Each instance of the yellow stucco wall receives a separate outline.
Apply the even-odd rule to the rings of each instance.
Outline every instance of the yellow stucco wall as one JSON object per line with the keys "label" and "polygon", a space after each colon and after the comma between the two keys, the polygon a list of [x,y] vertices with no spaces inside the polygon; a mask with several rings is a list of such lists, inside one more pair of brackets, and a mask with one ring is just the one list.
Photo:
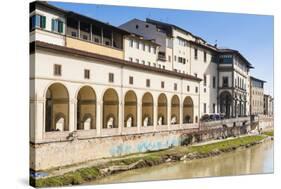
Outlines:
{"label": "yellow stucco wall", "polygon": [[116,49],[92,43],[76,39],[70,37],[66,37],[66,46],[68,47],[77,49],[86,51],[103,55],[110,56],[116,58],[123,59],[124,57],[124,52],[121,50]]}

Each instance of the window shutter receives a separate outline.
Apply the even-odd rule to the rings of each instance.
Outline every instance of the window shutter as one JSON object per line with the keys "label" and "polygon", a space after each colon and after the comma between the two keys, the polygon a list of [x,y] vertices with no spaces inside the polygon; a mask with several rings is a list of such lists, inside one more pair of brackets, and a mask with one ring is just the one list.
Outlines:
{"label": "window shutter", "polygon": [[45,16],[41,16],[41,26],[44,30],[46,26],[46,17]]}
{"label": "window shutter", "polygon": [[63,33],[63,22],[59,21],[59,29],[58,27],[59,33]]}
{"label": "window shutter", "polygon": [[56,20],[52,19],[52,24],[51,28],[52,26],[51,30],[54,31],[54,27],[55,21]]}

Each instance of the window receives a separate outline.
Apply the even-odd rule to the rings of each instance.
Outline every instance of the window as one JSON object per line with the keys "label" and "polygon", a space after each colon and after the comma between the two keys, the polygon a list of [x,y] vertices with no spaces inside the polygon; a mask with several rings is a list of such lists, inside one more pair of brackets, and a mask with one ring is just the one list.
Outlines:
{"label": "window", "polygon": [[84,40],[88,40],[88,36],[86,35],[82,35],[82,37]]}
{"label": "window", "polygon": [[168,59],[168,61],[171,62],[171,56],[169,54]]}
{"label": "window", "polygon": [[100,43],[100,42],[99,38],[95,37],[94,38],[94,42],[99,43]]}
{"label": "window", "polygon": [[136,62],[139,63],[139,59],[136,59]]}
{"label": "window", "polygon": [[216,104],[213,104],[213,113],[215,113]]}
{"label": "window", "polygon": [[204,62],[208,61],[207,60],[207,54],[205,50],[204,52]]}
{"label": "window", "polygon": [[146,79],[146,87],[150,87],[150,79]]}
{"label": "window", "polygon": [[114,74],[113,73],[109,73],[109,82],[113,83],[114,81]]}
{"label": "window", "polygon": [[204,88],[204,93],[206,93],[206,88]]}
{"label": "window", "polygon": [[60,33],[63,33],[63,22],[61,20],[57,19],[52,19],[52,24],[51,28],[52,26],[52,31]]}
{"label": "window", "polygon": [[73,37],[77,37],[77,33],[73,31],[71,33],[72,38]]}
{"label": "window", "polygon": [[148,52],[151,52],[151,46],[148,46]]}
{"label": "window", "polygon": [[203,83],[205,87],[207,84],[207,78],[205,74],[204,76],[204,83]]}
{"label": "window", "polygon": [[194,73],[195,77],[197,77],[197,73]]}
{"label": "window", "polygon": [[150,26],[146,24],[145,27],[148,28]]}
{"label": "window", "polygon": [[174,83],[174,89],[176,92],[177,88],[177,83]]}
{"label": "window", "polygon": [[31,28],[31,30],[36,28],[36,27],[40,28],[45,29],[46,25],[46,18],[45,16],[37,15],[33,15],[31,18],[30,24],[31,24],[30,30]]}
{"label": "window", "polygon": [[206,103],[202,104],[204,105],[203,110],[204,108],[204,113],[208,112],[207,111],[207,104]]}
{"label": "window", "polygon": [[129,78],[129,84],[131,84],[132,86],[133,82],[133,77],[131,75]]}
{"label": "window", "polygon": [[148,65],[151,66],[151,62],[148,62]]}
{"label": "window", "polygon": [[86,79],[90,79],[90,70],[86,69],[84,71],[84,78]]}
{"label": "window", "polygon": [[195,92],[198,93],[198,87],[195,87]]}
{"label": "window", "polygon": [[140,26],[136,25],[136,29],[140,28],[138,27]]}
{"label": "window", "polygon": [[131,57],[129,57],[129,61],[131,61],[132,63],[133,59],[132,57]]}
{"label": "window", "polygon": [[54,67],[54,75],[57,76],[61,76],[61,65],[55,64]]}
{"label": "window", "polygon": [[198,57],[198,49],[195,48],[194,51],[194,59],[197,59]]}
{"label": "window", "polygon": [[129,42],[129,46],[132,47],[133,47],[133,40],[130,40]]}
{"label": "window", "polygon": [[223,77],[223,87],[228,87],[228,77]]}
{"label": "window", "polygon": [[174,61],[177,61],[177,57],[175,55],[174,57]]}
{"label": "window", "polygon": [[143,43],[139,42],[139,48],[142,49],[143,49],[142,46],[143,48]]}
{"label": "window", "polygon": [[156,47],[152,47],[154,55],[155,53],[156,55]]}
{"label": "window", "polygon": [[165,82],[163,81],[161,81],[161,88],[164,88],[165,86]]}
{"label": "window", "polygon": [[145,61],[143,60],[142,59],[142,64],[145,65]]}
{"label": "window", "polygon": [[187,86],[187,92],[191,91],[190,90],[190,86],[188,84]]}
{"label": "window", "polygon": [[213,76],[213,88],[216,88],[216,78],[217,77]]}
{"label": "window", "polygon": [[139,49],[139,42],[137,40],[136,44],[136,48]]}
{"label": "window", "polygon": [[145,44],[143,44],[143,51],[145,51]]}

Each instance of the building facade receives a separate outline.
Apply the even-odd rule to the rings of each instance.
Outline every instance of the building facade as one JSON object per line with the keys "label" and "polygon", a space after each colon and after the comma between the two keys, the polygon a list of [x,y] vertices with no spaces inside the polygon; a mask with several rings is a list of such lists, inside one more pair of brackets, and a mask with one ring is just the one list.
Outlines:
{"label": "building facade", "polygon": [[271,116],[273,116],[273,100],[272,96],[265,94],[264,95],[264,115]]}
{"label": "building facade", "polygon": [[[30,4],[30,140],[31,144],[48,144],[42,152],[37,148],[38,154],[53,155],[48,163],[43,165],[39,160],[31,160],[33,169],[45,168],[51,166],[84,161],[96,157],[104,157],[100,154],[92,156],[86,153],[86,149],[90,151],[90,146],[74,146],[80,149],[85,148],[85,160],[78,156],[65,162],[59,156],[56,146],[72,138],[78,138],[82,140],[92,140],[103,139],[107,137],[130,136],[134,134],[147,134],[163,132],[176,132],[184,130],[200,129],[200,118],[205,114],[222,114],[227,118],[245,117],[251,114],[250,104],[256,92],[251,92],[249,71],[252,67],[245,57],[236,50],[219,48],[215,45],[210,45],[203,39],[177,26],[149,19],[145,21],[134,19],[117,27],[89,17],[55,7],[44,2],[35,2]],[[73,150],[73,146],[66,144],[65,149]],[[117,154],[111,148],[109,154]],[[157,140],[152,146],[160,145]],[[64,154],[71,153],[71,150],[67,150]],[[108,149],[106,143],[101,145]]]}
{"label": "building facade", "polygon": [[250,107],[250,115],[255,115],[264,114],[264,85],[265,81],[259,79],[251,76],[250,79],[250,102],[251,100]]}

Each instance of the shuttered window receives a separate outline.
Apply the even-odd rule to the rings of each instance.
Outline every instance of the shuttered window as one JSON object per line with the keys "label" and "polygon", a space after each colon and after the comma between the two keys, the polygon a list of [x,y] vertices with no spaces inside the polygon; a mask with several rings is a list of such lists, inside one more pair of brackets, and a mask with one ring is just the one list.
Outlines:
{"label": "shuttered window", "polygon": [[63,33],[63,22],[60,20],[56,19],[52,19],[52,31],[60,33]]}
{"label": "shuttered window", "polygon": [[46,17],[44,16],[38,15],[34,15],[31,17],[30,24],[30,29],[35,29],[36,27],[39,28],[45,29],[46,27]]}

